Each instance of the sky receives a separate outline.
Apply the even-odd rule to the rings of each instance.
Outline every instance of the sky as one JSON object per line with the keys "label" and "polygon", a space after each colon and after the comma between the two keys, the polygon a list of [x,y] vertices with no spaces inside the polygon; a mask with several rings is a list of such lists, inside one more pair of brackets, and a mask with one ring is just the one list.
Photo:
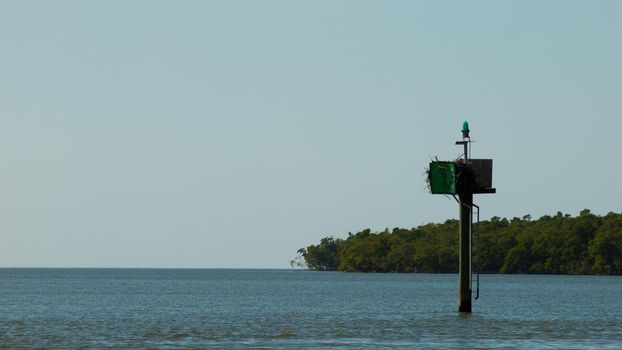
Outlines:
{"label": "sky", "polygon": [[554,215],[558,211],[574,215],[586,207],[598,215],[620,211],[622,107],[622,1],[84,1],[0,1],[0,267],[109,267],[286,268],[298,249],[331,235],[342,238],[363,229],[408,228],[458,217],[458,207],[452,198],[427,193],[424,173],[432,157],[452,161],[462,153],[454,141],[459,140],[462,121],[470,121],[473,158],[494,158],[493,183],[498,193],[475,196],[483,218]]}

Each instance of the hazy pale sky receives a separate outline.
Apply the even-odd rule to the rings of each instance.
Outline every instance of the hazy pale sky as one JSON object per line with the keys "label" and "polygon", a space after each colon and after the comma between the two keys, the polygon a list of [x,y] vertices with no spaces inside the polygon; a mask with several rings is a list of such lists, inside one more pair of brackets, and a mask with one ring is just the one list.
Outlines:
{"label": "hazy pale sky", "polygon": [[575,215],[585,207],[598,214],[621,210],[620,162],[622,123],[622,1],[114,1],[2,1],[0,9],[0,266],[135,267],[287,267],[296,250],[329,235],[345,237],[349,231],[405,227],[457,218],[458,208],[453,199],[427,194],[423,173],[431,157],[452,160],[462,152],[453,142],[459,138],[462,120],[471,122],[474,158],[494,158],[493,182],[499,193],[475,196],[484,218],[553,214],[559,211]]}

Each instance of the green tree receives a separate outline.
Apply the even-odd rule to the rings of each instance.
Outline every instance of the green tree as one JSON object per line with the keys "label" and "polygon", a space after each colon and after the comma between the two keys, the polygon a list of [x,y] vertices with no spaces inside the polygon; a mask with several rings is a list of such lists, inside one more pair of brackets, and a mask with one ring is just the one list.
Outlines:
{"label": "green tree", "polygon": [[336,271],[339,265],[339,255],[340,247],[343,243],[343,240],[331,237],[327,237],[322,239],[318,245],[311,245],[305,248],[298,249],[298,254],[303,258],[307,267],[312,270],[323,271]]}
{"label": "green tree", "polygon": [[614,274],[618,275],[622,274],[622,217],[610,213],[605,218],[603,226],[599,229],[594,238],[589,245],[589,255],[593,262],[593,268],[595,273],[600,274]]}

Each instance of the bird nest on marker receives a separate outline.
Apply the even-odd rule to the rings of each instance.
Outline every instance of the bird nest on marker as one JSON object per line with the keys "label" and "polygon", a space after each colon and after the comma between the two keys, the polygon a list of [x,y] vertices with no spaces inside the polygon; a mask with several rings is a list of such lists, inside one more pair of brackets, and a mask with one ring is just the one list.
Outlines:
{"label": "bird nest on marker", "polygon": [[[426,168],[424,174],[426,183],[426,187],[427,191],[431,193],[432,191],[432,173],[431,168]],[[437,157],[433,157],[435,158],[431,158],[431,162],[437,161],[435,162],[438,162],[439,161]]]}
{"label": "bird nest on marker", "polygon": [[426,169],[424,173],[425,178],[426,186],[427,191],[431,193],[432,192],[431,187],[431,172],[430,168],[426,168]]}
{"label": "bird nest on marker", "polygon": [[459,193],[473,193],[478,187],[476,180],[475,173],[472,166],[471,162],[467,161],[463,159],[459,159],[455,161],[456,171],[456,191]]}
{"label": "bird nest on marker", "polygon": [[[455,178],[455,187],[456,193],[472,193],[479,188],[476,180],[476,176],[471,162],[462,159],[458,159],[452,162],[455,166],[454,174]],[[428,168],[424,171],[427,190],[432,193],[432,170]],[[433,160],[434,161],[438,162],[438,158]]]}

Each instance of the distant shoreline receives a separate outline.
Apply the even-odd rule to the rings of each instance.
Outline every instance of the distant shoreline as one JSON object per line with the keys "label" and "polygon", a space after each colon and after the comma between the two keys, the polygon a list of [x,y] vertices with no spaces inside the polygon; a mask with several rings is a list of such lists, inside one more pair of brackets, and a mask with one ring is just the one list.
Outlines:
{"label": "distant shoreline", "polygon": [[[0,271],[18,270],[29,271],[43,270],[48,271],[68,271],[72,270],[81,271],[89,271],[87,270],[100,271],[106,270],[113,271],[200,271],[237,271],[260,272],[282,272],[327,273],[362,274],[373,275],[371,274],[386,275],[457,275],[457,272],[375,272],[353,271],[322,271],[306,269],[288,268],[186,268],[165,268],[159,267],[155,268],[133,267],[0,267]],[[480,275],[526,276],[584,276],[617,277],[622,277],[622,275],[575,274],[547,274],[525,273],[480,272]]]}
{"label": "distant shoreline", "polygon": [[[473,225],[473,271],[481,270],[488,274],[567,275],[622,275],[622,214],[611,212],[602,216],[594,215],[586,208],[575,217],[559,212],[553,216],[546,215],[534,221],[529,215],[510,219],[495,217]],[[346,239],[325,237],[318,243],[298,250],[298,255],[290,265],[317,271],[367,272],[426,273],[457,273],[458,263],[458,220],[448,220],[443,223],[422,225],[411,229],[397,228],[380,232],[372,232],[368,229],[353,234],[349,233]]]}

